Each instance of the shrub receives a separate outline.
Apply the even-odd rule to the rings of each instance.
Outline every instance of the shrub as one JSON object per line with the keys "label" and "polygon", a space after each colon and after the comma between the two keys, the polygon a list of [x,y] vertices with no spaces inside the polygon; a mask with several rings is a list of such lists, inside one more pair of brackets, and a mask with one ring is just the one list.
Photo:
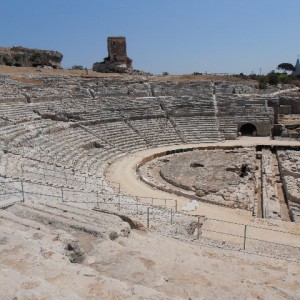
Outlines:
{"label": "shrub", "polygon": [[267,89],[267,87],[268,79],[264,76],[260,78],[259,83],[259,89]]}
{"label": "shrub", "polygon": [[22,56],[20,54],[16,54],[15,56],[14,54],[14,58],[17,62],[18,61],[20,60]]}
{"label": "shrub", "polygon": [[84,67],[80,65],[74,65],[70,68],[73,70],[84,70]]}
{"label": "shrub", "polygon": [[276,71],[272,71],[267,75],[268,79],[268,83],[271,85],[277,85],[279,82],[278,75],[280,74],[276,73],[274,72]]}
{"label": "shrub", "polygon": [[283,74],[278,75],[278,81],[282,83],[287,84],[291,82],[291,78],[285,73],[281,73]]}

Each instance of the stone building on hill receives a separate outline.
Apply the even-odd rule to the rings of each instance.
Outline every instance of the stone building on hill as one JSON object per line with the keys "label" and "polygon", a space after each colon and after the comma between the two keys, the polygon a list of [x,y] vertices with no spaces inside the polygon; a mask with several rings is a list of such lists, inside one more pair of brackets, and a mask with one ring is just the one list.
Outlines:
{"label": "stone building on hill", "polygon": [[295,71],[293,71],[292,75],[300,75],[300,62],[298,57],[295,67]]}
{"label": "stone building on hill", "polygon": [[126,37],[108,37],[107,42],[108,52],[108,56],[101,62],[96,62],[93,66],[93,70],[99,72],[112,72],[125,73],[132,68],[132,60],[127,56],[126,45]]}
{"label": "stone building on hill", "polygon": [[108,56],[110,61],[113,62],[119,62],[123,63],[127,65],[127,61],[128,59],[126,51],[126,41],[125,37],[108,37],[107,41],[108,51]]}

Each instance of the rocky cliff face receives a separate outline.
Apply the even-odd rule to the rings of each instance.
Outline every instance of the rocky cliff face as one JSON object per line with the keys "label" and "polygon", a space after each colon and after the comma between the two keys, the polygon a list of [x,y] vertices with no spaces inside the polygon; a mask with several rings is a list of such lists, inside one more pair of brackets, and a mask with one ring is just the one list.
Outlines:
{"label": "rocky cliff face", "polygon": [[104,60],[103,62],[97,62],[93,64],[92,70],[97,72],[104,73],[127,73],[130,68],[128,68],[126,64],[121,63],[117,62],[112,62],[108,60]]}
{"label": "rocky cliff face", "polygon": [[23,67],[49,66],[53,68],[61,68],[61,63],[63,56],[62,54],[56,51],[52,51],[33,49],[26,48],[20,47],[14,47],[10,48],[0,48],[0,65],[16,66]]}

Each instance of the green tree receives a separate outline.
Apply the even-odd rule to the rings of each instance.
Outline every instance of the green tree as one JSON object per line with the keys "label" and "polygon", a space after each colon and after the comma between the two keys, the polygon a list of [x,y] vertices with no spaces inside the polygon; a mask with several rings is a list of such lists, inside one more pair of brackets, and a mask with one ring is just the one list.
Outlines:
{"label": "green tree", "polygon": [[277,68],[277,69],[287,71],[295,71],[295,67],[290,63],[282,63],[278,65]]}

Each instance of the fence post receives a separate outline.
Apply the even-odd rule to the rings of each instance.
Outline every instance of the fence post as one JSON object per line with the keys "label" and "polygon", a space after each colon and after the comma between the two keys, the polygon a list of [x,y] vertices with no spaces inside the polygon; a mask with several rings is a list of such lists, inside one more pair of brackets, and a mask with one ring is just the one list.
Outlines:
{"label": "fence post", "polygon": [[243,249],[246,250],[246,241],[247,229],[247,225],[245,225],[244,228],[244,244]]}
{"label": "fence post", "polygon": [[173,223],[173,211],[171,207],[171,226]]}
{"label": "fence post", "polygon": [[84,176],[85,180],[85,190],[87,187],[87,178],[88,177]]}
{"label": "fence post", "polygon": [[24,178],[24,175],[23,164],[21,164],[21,170],[22,178]]}
{"label": "fence post", "polygon": [[198,216],[197,229],[197,237],[199,240],[200,236],[200,216]]}
{"label": "fence post", "polygon": [[149,221],[150,221],[149,217],[149,213],[150,207],[147,207],[147,227],[149,230]]}
{"label": "fence post", "polygon": [[64,202],[64,198],[63,187],[61,187],[62,201],[63,202]]}
{"label": "fence post", "polygon": [[121,203],[120,199],[121,195],[119,193],[118,200],[118,206],[119,212],[121,210],[121,206],[119,205],[121,205],[120,201]]}
{"label": "fence post", "polygon": [[97,191],[97,196],[96,194],[97,200],[97,207],[99,207],[99,200],[98,189]]}
{"label": "fence post", "polygon": [[178,211],[177,200],[175,200],[175,211],[177,212]]}
{"label": "fence post", "polygon": [[22,198],[22,202],[25,202],[25,196],[24,191],[23,180],[21,180],[21,184]]}

